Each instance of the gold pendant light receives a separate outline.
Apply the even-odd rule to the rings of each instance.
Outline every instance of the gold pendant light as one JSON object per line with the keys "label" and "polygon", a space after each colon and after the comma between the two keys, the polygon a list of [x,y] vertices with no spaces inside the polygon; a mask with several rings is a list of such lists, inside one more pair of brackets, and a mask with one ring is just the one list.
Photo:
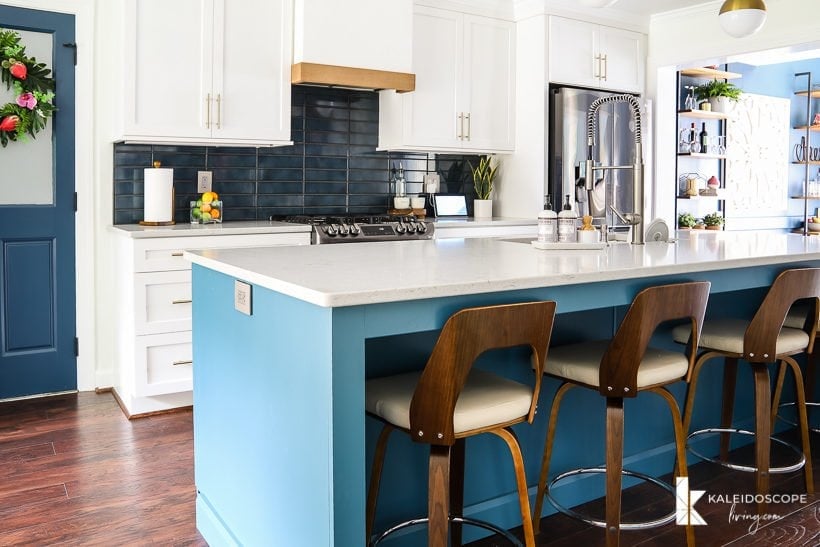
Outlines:
{"label": "gold pendant light", "polygon": [[734,37],[739,38],[749,36],[760,30],[765,22],[767,14],[764,0],[726,0],[720,8],[719,17],[719,21],[725,32]]}

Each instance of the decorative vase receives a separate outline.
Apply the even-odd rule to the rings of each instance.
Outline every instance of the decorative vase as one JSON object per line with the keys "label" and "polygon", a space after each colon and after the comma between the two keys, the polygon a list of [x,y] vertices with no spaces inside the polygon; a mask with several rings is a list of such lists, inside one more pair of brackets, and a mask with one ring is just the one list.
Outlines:
{"label": "decorative vase", "polygon": [[474,218],[479,219],[492,219],[492,199],[474,199]]}

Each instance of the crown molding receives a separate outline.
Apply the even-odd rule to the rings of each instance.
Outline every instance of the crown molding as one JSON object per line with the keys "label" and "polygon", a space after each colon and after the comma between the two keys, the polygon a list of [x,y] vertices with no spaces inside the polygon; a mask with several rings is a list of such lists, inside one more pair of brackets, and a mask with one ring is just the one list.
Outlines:
{"label": "crown molding", "polygon": [[649,17],[637,15],[617,9],[617,4],[611,8],[599,9],[582,6],[573,0],[514,0],[514,16],[517,21],[540,15],[555,15],[644,33],[648,33],[649,27]]}
{"label": "crown molding", "polygon": [[445,9],[511,21],[514,21],[514,12],[513,3],[509,0],[415,0],[414,4],[435,8]]}

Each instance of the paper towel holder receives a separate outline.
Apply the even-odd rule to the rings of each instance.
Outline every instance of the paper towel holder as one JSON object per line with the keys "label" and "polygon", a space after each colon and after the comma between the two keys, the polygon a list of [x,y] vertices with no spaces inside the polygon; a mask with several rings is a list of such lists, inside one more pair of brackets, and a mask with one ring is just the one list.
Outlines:
{"label": "paper towel holder", "polygon": [[[173,220],[175,195],[175,191],[173,185],[173,175],[171,172],[171,182],[169,195],[170,201],[169,205],[170,211],[170,220],[165,221],[145,220],[139,221],[139,225],[146,226],[165,226],[174,225],[175,221]],[[161,168],[161,162],[156,160],[153,163],[153,168],[157,169]],[[147,207],[144,210],[144,216],[148,216],[146,213]],[[144,195],[148,195],[148,192],[144,190]]]}

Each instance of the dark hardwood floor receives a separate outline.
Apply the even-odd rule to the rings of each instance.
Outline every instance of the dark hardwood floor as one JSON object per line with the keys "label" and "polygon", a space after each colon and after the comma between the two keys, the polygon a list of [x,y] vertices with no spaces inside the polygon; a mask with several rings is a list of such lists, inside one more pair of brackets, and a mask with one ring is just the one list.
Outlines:
{"label": "dark hardwood floor", "polygon": [[[206,546],[195,527],[195,496],[192,444],[192,415],[190,410],[127,421],[110,393],[83,393],[75,395],[0,404],[0,545],[114,545]],[[770,505],[765,513],[782,517],[772,522],[762,522],[758,530],[749,532],[754,506],[738,505],[732,513],[728,503],[709,503],[703,497],[695,507],[709,525],[695,528],[698,546],[820,546],[820,497],[814,495],[804,504]],[[538,546],[592,547],[604,544],[603,529],[590,527],[559,514],[543,519]],[[727,495],[753,492],[752,474],[732,472],[714,464],[700,463],[690,467],[691,488]],[[685,545],[683,529],[673,524],[653,530],[621,533],[622,546],[670,546]],[[659,504],[657,492],[638,486],[624,492],[625,513],[628,518],[671,509],[673,503]],[[772,476],[772,493],[804,493],[802,472]],[[814,489],[820,492],[820,435],[813,434]],[[490,538],[471,544],[475,547],[504,546],[503,542]],[[588,510],[601,510],[601,501],[589,503]]]}
{"label": "dark hardwood floor", "polygon": [[194,495],[192,413],[186,411],[127,421],[110,392],[81,394],[0,404],[0,545],[98,545],[113,546],[136,545],[201,546],[208,545],[195,530]]}

